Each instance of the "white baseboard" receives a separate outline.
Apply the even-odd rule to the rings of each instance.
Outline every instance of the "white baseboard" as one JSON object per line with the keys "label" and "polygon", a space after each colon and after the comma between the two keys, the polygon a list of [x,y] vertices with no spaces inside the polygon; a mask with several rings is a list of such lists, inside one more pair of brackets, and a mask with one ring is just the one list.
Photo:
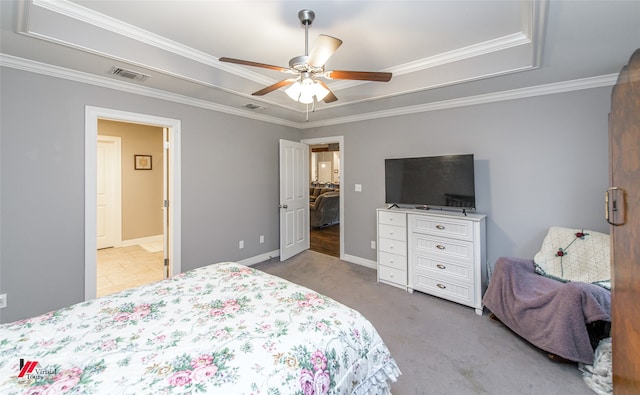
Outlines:
{"label": "white baseboard", "polygon": [[[238,263],[249,266],[280,256],[280,252],[278,249],[273,251],[238,261]],[[341,259],[347,262],[356,264],[367,267],[373,269],[377,269],[377,262],[370,260],[351,255],[344,254]]]}
{"label": "white baseboard", "polygon": [[279,250],[275,250],[270,252],[244,259],[238,262],[239,263],[247,266],[251,266],[258,263],[280,256],[280,252]]}
{"label": "white baseboard", "polygon": [[121,246],[124,247],[142,244],[161,242],[163,241],[163,235],[157,235],[155,236],[150,236],[141,238],[125,240],[122,240]]}
{"label": "white baseboard", "polygon": [[378,262],[351,255],[345,254],[340,258],[343,260],[352,263],[367,267],[373,269],[377,269],[377,263]]}

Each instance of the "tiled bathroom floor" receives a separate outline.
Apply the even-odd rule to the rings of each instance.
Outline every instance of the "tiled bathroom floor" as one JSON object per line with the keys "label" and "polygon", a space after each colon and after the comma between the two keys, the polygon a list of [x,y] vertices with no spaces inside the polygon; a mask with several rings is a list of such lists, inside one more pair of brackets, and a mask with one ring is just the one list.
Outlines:
{"label": "tiled bathroom floor", "polygon": [[165,270],[163,264],[163,252],[149,252],[138,245],[125,247],[101,249],[97,251],[97,296],[102,296],[111,294],[123,290],[158,281],[163,279]]}

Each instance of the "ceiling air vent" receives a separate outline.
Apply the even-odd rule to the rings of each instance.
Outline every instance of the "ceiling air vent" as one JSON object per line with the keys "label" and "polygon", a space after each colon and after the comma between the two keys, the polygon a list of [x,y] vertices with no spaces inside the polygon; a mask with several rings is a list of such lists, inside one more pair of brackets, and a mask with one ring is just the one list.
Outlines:
{"label": "ceiling air vent", "polygon": [[116,67],[112,67],[111,74],[118,76],[122,78],[138,81],[144,81],[150,77],[150,76],[139,72],[125,69]]}
{"label": "ceiling air vent", "polygon": [[265,109],[265,107],[258,105],[250,103],[247,104],[243,106],[246,108],[252,110],[261,110]]}

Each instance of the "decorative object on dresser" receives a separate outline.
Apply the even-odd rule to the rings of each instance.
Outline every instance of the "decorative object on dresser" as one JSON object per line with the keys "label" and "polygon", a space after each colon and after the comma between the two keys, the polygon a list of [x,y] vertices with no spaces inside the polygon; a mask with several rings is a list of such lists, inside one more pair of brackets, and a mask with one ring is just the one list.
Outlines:
{"label": "decorative object on dresser", "polygon": [[486,216],[481,214],[466,214],[454,212],[399,209],[378,209],[378,281],[403,288],[410,292],[419,291],[468,306],[473,307],[478,315],[483,315],[482,295],[486,285],[485,231],[486,223]]}

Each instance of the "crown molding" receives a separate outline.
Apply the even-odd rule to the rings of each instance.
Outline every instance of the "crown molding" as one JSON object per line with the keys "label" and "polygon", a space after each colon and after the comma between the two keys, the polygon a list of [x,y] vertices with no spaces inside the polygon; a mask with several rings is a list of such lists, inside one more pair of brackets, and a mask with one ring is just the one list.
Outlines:
{"label": "crown molding", "polygon": [[139,95],[162,100],[188,105],[205,109],[281,125],[295,128],[299,128],[299,123],[275,117],[254,113],[228,106],[152,88],[137,85],[104,77],[38,62],[0,53],[0,66],[12,68],[34,73],[68,80]]}
{"label": "crown molding", "polygon": [[486,94],[417,105],[350,116],[343,117],[327,120],[305,123],[302,128],[308,128],[328,126],[375,119],[434,111],[489,103],[562,93],[580,90],[611,86],[615,85],[619,74],[610,74],[600,76],[585,78],[516,89]]}
{"label": "crown molding", "polygon": [[533,97],[616,85],[618,74],[611,74],[547,84],[467,97],[367,113],[351,116],[340,117],[328,120],[305,122],[296,122],[276,117],[254,113],[228,106],[147,87],[81,72],[0,53],[0,66],[12,68],[34,73],[144,96],[238,116],[299,129],[305,129],[363,121],[382,118],[427,112],[495,102]]}

